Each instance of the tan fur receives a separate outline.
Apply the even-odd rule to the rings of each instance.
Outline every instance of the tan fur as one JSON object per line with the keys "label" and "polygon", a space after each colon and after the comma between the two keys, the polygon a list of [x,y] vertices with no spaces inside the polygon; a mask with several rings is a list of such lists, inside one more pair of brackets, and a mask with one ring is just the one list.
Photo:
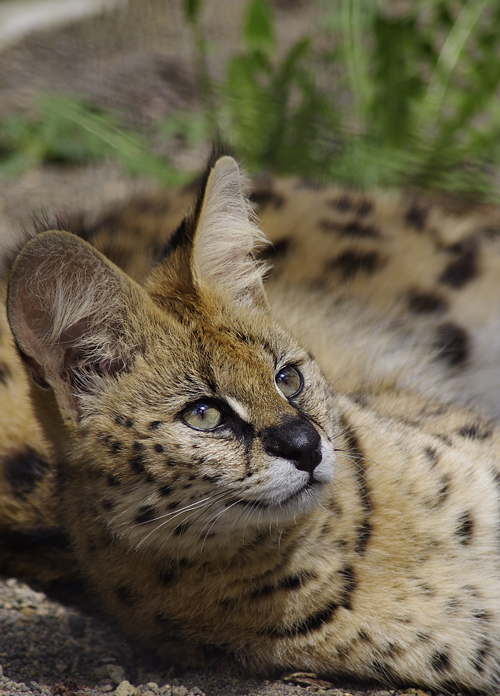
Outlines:
{"label": "tan fur", "polygon": [[[12,269],[8,305],[10,322],[26,371],[2,322],[1,358],[6,368],[1,394],[0,487],[0,561],[4,569],[49,580],[69,577],[73,553],[80,573],[101,597],[103,607],[128,631],[169,658],[194,664],[222,652],[260,673],[290,668],[439,687],[491,690],[500,684],[499,482],[500,310],[496,290],[500,259],[497,248],[500,215],[492,207],[457,213],[431,202],[390,194],[367,195],[298,181],[256,180],[252,194],[261,227],[273,243],[260,255],[274,264],[262,291],[262,268],[250,255],[260,235],[255,232],[236,163],[225,156],[212,169],[200,198],[177,233],[172,234],[189,202],[188,194],[168,194],[130,203],[127,213],[117,210],[91,229],[73,227],[87,242],[59,230],[43,232],[22,248]],[[282,390],[289,365],[302,374],[303,388],[287,397]],[[210,409],[223,410],[221,425],[212,430],[194,429],[188,420],[202,424]],[[53,536],[60,527],[71,544],[71,552]],[[167,241],[164,260],[146,272]]]}

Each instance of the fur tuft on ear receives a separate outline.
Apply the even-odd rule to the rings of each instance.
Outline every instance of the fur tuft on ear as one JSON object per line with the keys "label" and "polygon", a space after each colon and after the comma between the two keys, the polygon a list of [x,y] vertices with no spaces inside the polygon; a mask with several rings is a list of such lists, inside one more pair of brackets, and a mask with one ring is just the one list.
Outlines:
{"label": "fur tuft on ear", "polygon": [[238,303],[266,303],[262,280],[266,268],[263,264],[257,264],[252,254],[258,247],[268,243],[266,238],[254,223],[253,210],[243,191],[244,179],[234,159],[227,155],[217,160],[207,180],[197,221],[191,257],[193,279],[199,287],[208,286],[229,295]]}
{"label": "fur tuft on ear", "polygon": [[144,292],[103,256],[87,243],[70,234],[60,231],[47,231],[38,235],[24,246],[13,265],[9,284],[8,301],[8,318],[17,346],[35,381],[40,387],[52,387],[61,406],[78,421],[80,417],[81,396],[91,391],[97,380],[126,370],[136,348],[134,334],[128,325],[129,308],[142,300],[136,296]]}

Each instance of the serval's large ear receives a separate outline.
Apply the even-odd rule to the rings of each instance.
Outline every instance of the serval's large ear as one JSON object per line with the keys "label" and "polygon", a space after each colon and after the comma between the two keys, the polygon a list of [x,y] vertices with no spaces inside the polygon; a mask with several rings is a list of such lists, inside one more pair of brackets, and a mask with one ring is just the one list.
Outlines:
{"label": "serval's large ear", "polygon": [[163,253],[163,262],[154,270],[149,283],[149,291],[154,300],[163,304],[173,297],[183,297],[186,303],[193,290],[201,292],[213,290],[237,304],[252,304],[267,305],[262,280],[266,267],[255,261],[253,253],[259,247],[268,242],[254,223],[251,205],[244,193],[245,179],[233,158],[226,155],[216,159],[213,155],[203,178],[203,184],[194,207],[168,242]]}
{"label": "serval's large ear", "polygon": [[224,156],[216,162],[208,177],[199,208],[192,252],[192,272],[195,283],[201,287],[209,286],[230,295],[236,302],[262,302],[264,298],[262,279],[264,268],[255,262],[253,254],[257,246],[261,246],[267,240],[254,223],[252,210],[243,190],[244,181],[236,162],[232,157]]}
{"label": "serval's large ear", "polygon": [[15,261],[11,272],[8,296],[8,318],[17,346],[35,381],[40,387],[52,387],[60,406],[78,422],[81,416],[82,397],[93,392],[101,381],[128,369],[138,346],[138,334],[130,319],[144,303],[150,301],[145,292],[95,249],[75,236],[61,231],[47,231],[38,235],[24,246]]}

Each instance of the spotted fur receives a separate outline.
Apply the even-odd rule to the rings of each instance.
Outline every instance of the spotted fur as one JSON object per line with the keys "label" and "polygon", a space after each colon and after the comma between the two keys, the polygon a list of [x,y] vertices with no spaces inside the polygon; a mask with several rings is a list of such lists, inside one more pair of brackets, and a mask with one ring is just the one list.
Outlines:
{"label": "spotted fur", "polygon": [[500,214],[493,208],[459,211],[407,196],[363,194],[300,180],[256,180],[249,195],[269,243],[265,248],[243,192],[245,184],[233,159],[225,156],[211,163],[193,207],[189,192],[167,193],[130,202],[89,227],[77,219],[42,229],[21,247],[11,269],[7,305],[11,334],[4,316],[0,327],[0,563],[3,570],[48,581],[80,575],[101,598],[103,608],[126,630],[168,658],[193,664],[225,655],[262,674],[290,668],[447,689],[495,690],[500,684],[500,555],[499,306],[495,291],[500,263],[497,247]]}

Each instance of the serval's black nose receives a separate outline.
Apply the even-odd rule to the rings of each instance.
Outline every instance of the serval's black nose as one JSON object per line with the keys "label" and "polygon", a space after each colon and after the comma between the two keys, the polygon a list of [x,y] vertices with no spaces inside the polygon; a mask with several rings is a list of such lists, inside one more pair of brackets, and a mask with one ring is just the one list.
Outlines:
{"label": "serval's black nose", "polygon": [[266,453],[270,455],[279,457],[293,461],[297,469],[311,473],[321,461],[322,457],[320,444],[321,439],[319,434],[309,421],[302,417],[288,419],[279,425],[268,428],[262,438]]}

